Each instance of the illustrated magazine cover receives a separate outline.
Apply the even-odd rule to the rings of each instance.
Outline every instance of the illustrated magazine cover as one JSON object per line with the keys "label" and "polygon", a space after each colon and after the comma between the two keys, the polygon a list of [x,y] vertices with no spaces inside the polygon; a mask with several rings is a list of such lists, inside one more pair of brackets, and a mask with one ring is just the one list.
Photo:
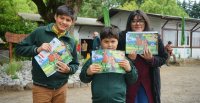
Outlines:
{"label": "illustrated magazine cover", "polygon": [[137,54],[143,54],[144,47],[147,46],[150,50],[152,54],[158,54],[158,48],[157,50],[158,46],[157,44],[158,40],[158,33],[156,32],[127,32],[126,35],[126,54],[130,54],[130,52],[134,50],[134,52],[135,50]]}
{"label": "illustrated magazine cover", "polygon": [[48,77],[52,75],[57,71],[56,68],[57,70],[56,63],[58,61],[62,61],[62,62],[67,64],[72,61],[72,57],[69,51],[67,50],[65,44],[60,41],[56,38],[54,38],[50,43],[50,44],[52,48],[51,52],[42,51],[37,55],[34,57],[46,75]]}
{"label": "illustrated magazine cover", "polygon": [[111,72],[116,73],[125,73],[125,72],[123,68],[119,66],[118,62],[120,62],[120,61],[125,59],[125,55],[124,51],[114,50],[94,50],[96,51],[92,51],[92,63],[99,64],[101,67],[102,68],[100,72],[98,73],[107,73]]}

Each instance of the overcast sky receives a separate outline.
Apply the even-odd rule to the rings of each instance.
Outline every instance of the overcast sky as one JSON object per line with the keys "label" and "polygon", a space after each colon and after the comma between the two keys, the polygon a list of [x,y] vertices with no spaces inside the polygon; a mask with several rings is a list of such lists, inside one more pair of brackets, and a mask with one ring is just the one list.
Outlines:
{"label": "overcast sky", "polygon": [[[190,1],[195,1],[198,3],[200,0],[190,0]],[[178,0],[179,1],[183,2],[184,0]],[[189,0],[185,0],[186,2],[188,2]]]}

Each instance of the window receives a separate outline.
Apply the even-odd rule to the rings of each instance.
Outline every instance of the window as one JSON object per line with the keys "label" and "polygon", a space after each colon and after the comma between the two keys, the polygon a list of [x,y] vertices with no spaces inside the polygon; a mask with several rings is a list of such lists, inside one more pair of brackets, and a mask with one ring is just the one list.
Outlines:
{"label": "window", "polygon": [[179,31],[178,34],[178,46],[181,47],[185,47],[183,46],[189,47],[190,45],[190,32],[189,31],[185,31],[185,45],[181,45],[182,31]]}
{"label": "window", "polygon": [[200,32],[193,32],[192,43],[192,47],[200,47]]}
{"label": "window", "polygon": [[178,46],[176,45],[177,43],[177,38],[176,34],[177,36],[177,31],[171,30],[164,30],[163,35],[163,41],[165,46],[168,42],[169,41],[173,42],[172,43],[172,46]]}

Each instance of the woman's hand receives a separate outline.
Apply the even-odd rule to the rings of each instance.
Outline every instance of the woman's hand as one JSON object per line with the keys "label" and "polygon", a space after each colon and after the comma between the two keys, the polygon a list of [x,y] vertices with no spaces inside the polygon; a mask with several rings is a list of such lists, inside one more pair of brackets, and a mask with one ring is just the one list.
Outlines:
{"label": "woman's hand", "polygon": [[148,61],[151,61],[153,58],[153,56],[149,48],[148,49],[148,45],[145,45],[144,47],[144,51],[142,55],[140,56],[143,58]]}
{"label": "woman's hand", "polygon": [[90,76],[97,73],[101,70],[101,67],[97,64],[91,64],[87,70],[87,75],[91,75]]}
{"label": "woman's hand", "polygon": [[60,61],[59,60],[56,64],[56,66],[58,69],[56,70],[62,73],[69,73],[70,71],[70,69],[68,65]]}
{"label": "woman's hand", "polygon": [[123,60],[119,62],[119,65],[124,68],[124,69],[126,72],[130,72],[131,71],[131,67],[129,61],[127,60]]}
{"label": "woman's hand", "polygon": [[132,60],[135,60],[137,56],[136,51],[132,51],[129,55],[128,53],[128,57]]}

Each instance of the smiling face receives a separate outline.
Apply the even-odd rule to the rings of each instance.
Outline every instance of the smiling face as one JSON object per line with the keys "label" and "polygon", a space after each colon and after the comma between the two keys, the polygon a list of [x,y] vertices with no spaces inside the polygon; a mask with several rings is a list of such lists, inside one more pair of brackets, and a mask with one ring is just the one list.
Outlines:
{"label": "smiling face", "polygon": [[117,49],[118,41],[116,38],[105,38],[101,40],[101,45],[102,49],[106,49],[115,50]]}
{"label": "smiling face", "polygon": [[145,27],[145,19],[144,21],[143,17],[139,16],[135,16],[131,22],[131,27],[132,31],[140,32],[144,31]]}
{"label": "smiling face", "polygon": [[57,15],[59,16],[55,15],[54,17],[56,22],[55,23],[56,27],[59,32],[63,32],[67,30],[69,30],[69,29],[73,23],[73,21],[71,17],[66,15]]}

